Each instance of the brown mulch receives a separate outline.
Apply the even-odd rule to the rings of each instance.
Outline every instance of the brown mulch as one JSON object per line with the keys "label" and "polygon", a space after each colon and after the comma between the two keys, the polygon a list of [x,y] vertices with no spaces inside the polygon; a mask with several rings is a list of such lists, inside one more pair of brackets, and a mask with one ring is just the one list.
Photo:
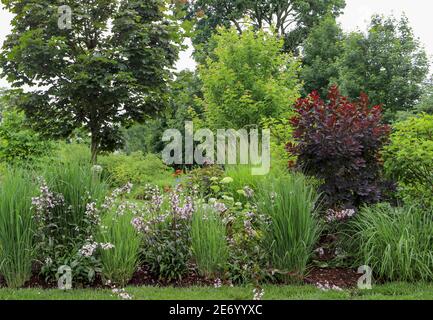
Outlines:
{"label": "brown mulch", "polygon": [[[179,280],[168,281],[159,279],[153,275],[148,266],[145,265],[140,267],[134,274],[128,285],[135,286],[156,286],[163,287],[170,286],[179,287],[202,286],[213,286],[216,280],[203,277],[193,270],[191,270],[187,276]],[[358,279],[361,275],[352,269],[342,268],[322,268],[314,267],[304,279],[304,283],[313,285],[322,284],[322,285],[326,284],[339,287],[343,289],[356,287]],[[56,283],[47,283],[44,278],[35,273],[30,280],[25,283],[24,288],[36,288],[49,289],[58,287]],[[85,287],[94,288],[105,288],[99,276],[92,285]],[[4,277],[0,275],[0,287],[6,287],[6,283]]]}
{"label": "brown mulch", "polygon": [[132,278],[128,284],[135,286],[172,286],[179,287],[202,286],[209,286],[214,284],[214,280],[203,277],[198,274],[194,270],[190,270],[188,275],[179,280],[174,280],[170,281],[159,279],[153,275],[148,266],[143,265],[134,273]]}
{"label": "brown mulch", "polygon": [[336,286],[343,289],[346,288],[353,288],[357,286],[358,279],[362,276],[354,270],[353,269],[341,268],[313,268],[308,275],[304,280],[305,283],[314,285],[321,284],[323,285],[327,283],[331,286]]}

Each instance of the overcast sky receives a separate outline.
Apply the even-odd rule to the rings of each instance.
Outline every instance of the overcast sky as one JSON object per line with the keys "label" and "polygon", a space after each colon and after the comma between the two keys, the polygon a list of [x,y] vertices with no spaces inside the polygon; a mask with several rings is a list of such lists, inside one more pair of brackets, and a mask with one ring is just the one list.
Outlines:
{"label": "overcast sky", "polygon": [[[346,31],[352,31],[358,29],[364,31],[371,16],[376,13],[388,15],[393,14],[398,17],[405,13],[409,20],[416,36],[420,38],[426,49],[428,54],[433,58],[433,20],[432,16],[433,8],[433,1],[427,0],[346,0],[347,5],[344,14],[339,20]],[[2,44],[6,35],[10,32],[10,22],[13,16],[4,9],[0,3],[0,44]],[[191,50],[182,53],[177,64],[177,69],[193,69],[196,63],[190,58]],[[7,87],[7,81],[0,79],[0,87]]]}

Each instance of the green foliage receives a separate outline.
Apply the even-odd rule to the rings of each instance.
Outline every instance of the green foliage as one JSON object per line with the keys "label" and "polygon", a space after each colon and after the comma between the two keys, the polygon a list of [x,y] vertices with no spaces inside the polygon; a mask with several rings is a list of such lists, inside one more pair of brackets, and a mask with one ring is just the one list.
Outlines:
{"label": "green foliage", "polygon": [[198,51],[196,55],[199,59],[211,50],[212,45],[208,43],[211,36],[219,26],[229,27],[234,25],[239,33],[243,32],[246,27],[252,26],[256,29],[260,29],[268,26],[272,24],[279,37],[284,39],[284,50],[287,52],[292,51],[296,51],[310,31],[325,15],[330,14],[334,17],[338,17],[345,5],[345,0],[310,1],[312,0],[254,0],[248,1],[230,0],[226,1],[214,0],[197,0],[186,2],[185,9],[188,13],[186,17],[189,20],[195,22],[195,28],[192,38],[194,44]]}
{"label": "green foliage", "polygon": [[420,99],[419,103],[416,105],[415,110],[416,112],[420,113],[424,112],[431,115],[433,114],[433,78],[428,81],[424,88],[424,92]]}
{"label": "green foliage", "polygon": [[230,29],[219,29],[219,34],[213,36],[217,45],[211,57],[207,59],[206,64],[200,66],[199,71],[203,84],[205,114],[209,127],[214,129],[223,128],[231,128],[236,129],[259,124],[263,118],[276,117],[288,111],[290,106],[297,99],[300,86],[297,77],[299,62],[287,54],[280,53],[284,42],[275,35],[260,30],[255,32],[251,29],[246,30],[239,36],[234,28]]}
{"label": "green foliage", "polygon": [[400,196],[409,203],[417,201],[433,204],[433,115],[422,114],[418,116],[414,116],[402,122],[396,123],[394,127],[394,131],[391,136],[391,143],[386,147],[383,153],[385,161],[384,165],[387,174],[399,182]]}
{"label": "green foliage", "polygon": [[185,70],[176,74],[176,79],[172,83],[170,87],[170,95],[171,99],[170,101],[171,111],[167,118],[167,126],[170,128],[175,128],[184,133],[184,125],[185,121],[194,121],[194,125],[199,125],[199,122],[203,122],[203,105],[201,99],[203,98],[202,89],[202,83],[197,72],[193,72]]}
{"label": "green foliage", "polygon": [[339,85],[344,93],[353,99],[357,98],[360,92],[365,92],[370,98],[373,104],[382,104],[388,120],[393,120],[397,111],[411,111],[422,93],[422,84],[425,80],[428,73],[429,62],[425,51],[414,35],[408,21],[404,16],[399,22],[392,18],[386,18],[378,16],[373,16],[367,35],[356,33],[349,34],[343,44],[342,53],[338,60],[339,76]]}
{"label": "green foliage", "polygon": [[216,278],[223,273],[226,267],[228,256],[228,248],[226,240],[226,228],[217,212],[211,207],[203,205],[202,206],[198,206],[193,214],[191,231],[192,247],[193,256],[197,264],[199,272],[204,276],[210,278]]}
{"label": "green foliage", "polygon": [[0,272],[5,278],[6,282],[9,287],[15,288],[23,286],[26,281],[30,279],[32,272],[32,262],[35,257],[34,242],[34,237],[35,227],[32,208],[32,197],[37,193],[37,189],[29,174],[27,172],[17,169],[9,168],[6,174],[2,176],[0,188]]}
{"label": "green foliage", "polygon": [[303,53],[303,66],[301,72],[301,78],[304,83],[304,95],[307,95],[313,91],[318,91],[323,98],[327,95],[329,87],[338,79],[338,69],[336,62],[341,53],[340,43],[343,39],[344,35],[340,25],[338,24],[333,16],[327,16],[314,28],[311,31],[304,44]]}
{"label": "green foliage", "polygon": [[288,164],[294,162],[297,158],[287,153],[286,146],[288,142],[293,142],[293,128],[290,123],[290,119],[293,115],[291,110],[276,118],[271,118],[263,119],[262,124],[263,128],[269,129],[271,134],[270,141],[271,170],[273,172],[278,171],[283,172],[287,172]]}
{"label": "green foliage", "polygon": [[432,209],[426,210],[415,207],[405,207],[393,208],[387,204],[380,204],[375,206],[363,208],[350,224],[352,232],[352,253],[356,259],[355,266],[368,265],[381,280],[402,281],[433,281],[433,253],[431,249],[433,238],[433,230]]}
{"label": "green foliage", "polygon": [[199,193],[205,197],[210,195],[216,191],[212,189],[215,180],[218,181],[222,179],[224,175],[224,170],[220,166],[214,165],[208,165],[210,166],[199,167],[188,172],[188,176],[186,182],[187,187],[190,189],[196,189]]}
{"label": "green foliage", "polygon": [[65,153],[64,157],[55,162],[47,163],[42,170],[45,181],[41,181],[40,194],[34,201],[37,212],[38,229],[36,234],[38,241],[37,246],[39,259],[43,262],[42,273],[48,280],[56,279],[58,268],[63,265],[71,266],[73,278],[77,281],[90,282],[94,279],[96,272],[100,271],[99,261],[93,256],[86,257],[78,253],[85,244],[92,241],[92,237],[97,233],[98,217],[94,212],[103,201],[107,193],[108,187],[107,183],[101,179],[99,173],[92,168],[88,157],[86,162],[83,161],[83,153]]}
{"label": "green foliage", "polygon": [[102,267],[102,275],[105,280],[109,280],[113,283],[122,286],[126,285],[139,265],[139,251],[142,239],[140,235],[131,223],[134,215],[129,211],[121,211],[116,208],[116,213],[114,209],[103,216],[100,230],[96,238],[99,243],[109,243],[115,246],[108,250],[100,250],[100,256]]}
{"label": "green foliage", "polygon": [[129,155],[119,153],[100,157],[100,161],[99,161],[103,168],[103,175],[108,178],[113,186],[122,186],[129,182],[135,185],[144,185],[149,183],[161,186],[170,186],[175,182],[172,176],[173,170],[165,165],[160,158],[153,154],[144,155],[140,152],[135,152]]}
{"label": "green foliage", "polygon": [[257,284],[261,283],[264,279],[269,277],[268,261],[267,256],[267,249],[263,247],[264,232],[269,222],[266,215],[262,214],[258,214],[256,206],[249,202],[242,203],[236,201],[225,192],[215,195],[219,197],[209,199],[209,203],[218,211],[226,228],[228,249],[227,278],[234,283],[252,283]]}
{"label": "green foliage", "polygon": [[12,164],[18,163],[25,163],[34,162],[41,157],[50,153],[53,147],[52,143],[43,139],[39,134],[32,130],[24,114],[14,107],[19,96],[18,91],[10,90],[0,90],[0,110],[1,114],[0,131],[0,161]]}
{"label": "green foliage", "polygon": [[73,224],[79,226],[85,218],[86,206],[90,200],[94,201],[99,204],[103,201],[108,189],[108,185],[100,178],[98,173],[94,171],[89,161],[86,165],[75,160],[75,155],[70,155],[70,157],[66,162],[53,163],[45,169],[44,177],[48,185],[52,191],[63,196],[65,202],[69,208],[67,212],[59,212],[65,224],[62,226],[67,230],[63,230],[67,234],[72,231],[68,224]]}
{"label": "green foliage", "polygon": [[25,118],[23,113],[15,110],[3,110],[2,115],[2,119],[0,125],[0,160],[8,163],[27,162],[33,162],[51,151],[52,147],[52,143],[48,142],[37,133],[30,129],[25,122]]}
{"label": "green foliage", "polygon": [[162,140],[162,135],[166,127],[166,120],[164,116],[147,120],[143,123],[137,123],[126,129],[127,128],[122,129],[122,133],[123,137],[125,143],[123,147],[123,151],[127,154],[130,154],[136,152],[142,152],[143,154],[152,153],[157,153],[161,152],[164,146],[164,142]]}
{"label": "green foliage", "polygon": [[168,19],[168,4],[165,0],[131,1],[100,0],[96,1],[77,1],[68,3],[73,13],[72,29],[63,29],[58,26],[58,1],[39,0],[24,4],[15,1],[3,0],[4,7],[14,13],[12,32],[7,37],[0,55],[0,64],[3,74],[14,86],[37,85],[39,89],[22,95],[20,105],[32,120],[34,127],[46,135],[58,137],[69,136],[75,128],[84,127],[91,135],[92,158],[95,163],[98,150],[113,150],[121,144],[120,125],[129,123],[133,120],[142,121],[146,115],[166,105],[167,81],[170,77],[170,68],[177,58],[177,47],[175,42],[181,42],[176,22]]}
{"label": "green foliage", "polygon": [[200,98],[202,97],[201,88],[201,82],[198,77],[197,73],[185,70],[176,74],[176,78],[170,82],[169,93],[169,107],[161,112],[157,118],[147,120],[142,124],[135,124],[127,129],[123,129],[123,137],[125,141],[125,145],[123,149],[127,154],[138,151],[145,153],[160,153],[166,144],[161,140],[165,129],[177,129],[183,133],[185,125],[185,121],[193,121],[196,128],[202,121],[203,114],[202,105]]}
{"label": "green foliage", "polygon": [[167,196],[161,195],[158,188],[152,188],[149,193],[150,199],[148,214],[141,218],[141,223],[135,223],[136,226],[143,231],[144,244],[141,251],[143,262],[147,264],[155,275],[162,280],[169,281],[182,279],[189,272],[192,253],[191,248],[191,215],[193,211],[193,199],[185,194],[179,186]]}
{"label": "green foliage", "polygon": [[244,192],[245,187],[252,188],[253,192],[258,189],[260,182],[266,178],[264,176],[256,175],[252,175],[251,170],[252,167],[248,165],[231,165],[226,167],[225,171],[225,175],[233,179],[233,183],[227,184],[226,190],[233,196],[235,200],[243,202],[247,199],[249,195]]}
{"label": "green foliage", "polygon": [[297,280],[302,279],[306,271],[307,264],[313,252],[314,247],[319,237],[321,228],[316,215],[316,204],[318,196],[313,188],[307,184],[306,180],[302,175],[294,174],[284,177],[267,180],[259,186],[256,199],[259,212],[268,215],[271,221],[265,235],[265,246],[268,250],[271,267],[286,280]]}

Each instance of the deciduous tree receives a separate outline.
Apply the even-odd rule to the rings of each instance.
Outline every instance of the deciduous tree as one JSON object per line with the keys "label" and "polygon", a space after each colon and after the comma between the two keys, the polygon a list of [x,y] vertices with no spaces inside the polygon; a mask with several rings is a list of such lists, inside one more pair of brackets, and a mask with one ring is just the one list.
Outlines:
{"label": "deciduous tree", "polygon": [[167,3],[163,0],[83,0],[67,2],[72,10],[71,28],[59,21],[59,1],[41,0],[28,1],[2,0],[5,7],[15,15],[12,22],[12,33],[7,37],[0,55],[0,66],[3,70],[2,74],[17,88],[26,85],[39,87],[35,91],[25,94],[21,100],[21,105],[38,130],[47,136],[62,137],[68,136],[76,127],[85,127],[91,135],[92,162],[95,162],[99,150],[112,150],[121,144],[120,124],[127,124],[134,120],[141,121],[149,114],[162,108],[166,101],[167,82],[170,76],[170,70],[177,57],[177,47],[173,41],[177,25],[167,19]]}

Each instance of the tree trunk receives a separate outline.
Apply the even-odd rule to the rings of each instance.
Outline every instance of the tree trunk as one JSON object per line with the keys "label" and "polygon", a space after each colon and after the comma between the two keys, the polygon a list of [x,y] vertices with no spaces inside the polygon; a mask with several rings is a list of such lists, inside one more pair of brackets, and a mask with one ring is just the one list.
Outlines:
{"label": "tree trunk", "polygon": [[91,163],[94,165],[98,164],[97,163],[97,159],[99,148],[99,142],[95,134],[92,133],[91,138]]}

